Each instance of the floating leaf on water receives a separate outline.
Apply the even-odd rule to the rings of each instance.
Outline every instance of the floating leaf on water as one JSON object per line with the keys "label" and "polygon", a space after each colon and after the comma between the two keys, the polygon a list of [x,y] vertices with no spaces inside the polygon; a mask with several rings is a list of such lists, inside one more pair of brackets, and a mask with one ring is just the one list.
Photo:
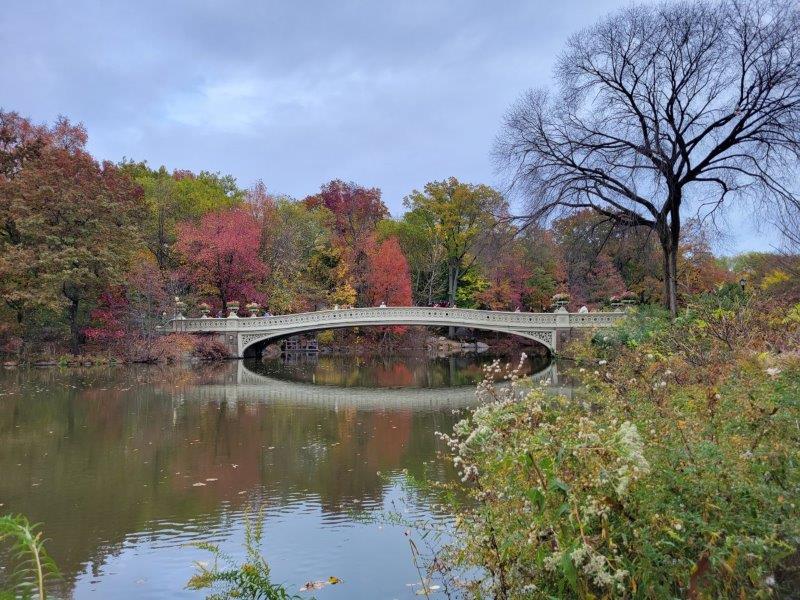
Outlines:
{"label": "floating leaf on water", "polygon": [[201,482],[197,482],[193,484],[193,488],[194,487],[206,486],[206,483]]}
{"label": "floating leaf on water", "polygon": [[206,478],[205,481],[208,482],[213,482],[219,480],[216,478]]}
{"label": "floating leaf on water", "polygon": [[308,581],[304,585],[300,587],[299,591],[309,591],[321,589],[326,585],[326,581],[313,581],[315,582]]}
{"label": "floating leaf on water", "polygon": [[307,582],[302,586],[300,587],[299,591],[309,591],[322,589],[325,585],[334,585],[342,583],[342,581],[339,577],[331,576],[327,580],[323,580],[311,581]]}

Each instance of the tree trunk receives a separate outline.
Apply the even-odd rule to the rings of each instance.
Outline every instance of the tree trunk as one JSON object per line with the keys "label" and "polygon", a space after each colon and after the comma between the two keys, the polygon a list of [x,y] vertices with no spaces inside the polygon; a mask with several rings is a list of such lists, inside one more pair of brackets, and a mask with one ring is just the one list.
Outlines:
{"label": "tree trunk", "polygon": [[78,322],[79,298],[71,299],[68,308],[68,320],[70,325],[71,339],[71,352],[73,356],[77,356],[79,354],[80,340],[79,336],[80,332]]}
{"label": "tree trunk", "polygon": [[[456,306],[456,296],[458,284],[459,272],[459,263],[450,262],[448,265],[448,302],[449,306],[454,307]],[[448,329],[448,338],[455,338],[455,327],[451,325]]]}
{"label": "tree trunk", "polygon": [[[663,255],[664,293],[663,304],[673,318],[677,315],[678,304],[677,293],[677,261],[679,250],[680,228],[680,219],[676,209],[671,212],[670,224],[662,223],[658,229]],[[674,201],[673,206],[678,205]]]}

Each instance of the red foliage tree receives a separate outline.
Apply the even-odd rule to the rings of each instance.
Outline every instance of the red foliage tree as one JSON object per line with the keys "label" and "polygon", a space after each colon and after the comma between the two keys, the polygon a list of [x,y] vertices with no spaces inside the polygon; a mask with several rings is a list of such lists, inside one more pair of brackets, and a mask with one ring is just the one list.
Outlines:
{"label": "red foliage tree", "polygon": [[242,209],[236,209],[210,213],[203,216],[199,224],[183,223],[177,227],[178,240],[176,246],[184,261],[183,274],[198,293],[218,299],[225,311],[229,300],[264,302],[263,294],[256,289],[268,272],[266,265],[259,259],[260,225],[253,215]]}
{"label": "red foliage tree", "polygon": [[527,295],[528,289],[527,284],[532,275],[531,270],[526,266],[520,247],[508,247],[498,258],[496,262],[489,272],[489,279],[490,283],[488,288],[476,294],[476,299],[481,306],[492,310],[513,310],[517,308],[522,308],[524,302],[523,298]]}
{"label": "red foliage tree", "polygon": [[608,301],[610,297],[619,295],[626,290],[625,282],[610,257],[606,253],[601,253],[590,263],[588,271],[583,278],[571,281],[569,287],[572,298],[571,307],[575,309],[583,304],[595,307]]}
{"label": "red foliage tree", "polygon": [[346,261],[359,302],[370,302],[367,291],[368,285],[369,257],[372,253],[373,237],[377,223],[389,216],[389,211],[381,199],[381,191],[377,188],[366,188],[351,182],[344,182],[338,179],[322,186],[320,193],[306,198],[304,203],[311,208],[324,207],[331,211],[333,218],[334,243],[342,250],[342,257]]}
{"label": "red foliage tree", "polygon": [[96,308],[91,311],[90,315],[92,322],[92,326],[85,328],[83,332],[88,342],[96,344],[107,349],[114,349],[126,337],[127,331],[125,320],[128,304],[124,291],[121,287],[116,287],[101,294]]}
{"label": "red foliage tree", "polygon": [[411,282],[408,264],[405,256],[396,237],[390,237],[382,243],[374,246],[375,250],[369,254],[369,270],[367,280],[367,297],[369,302],[374,305],[384,302],[388,305],[399,306],[410,306],[412,302]]}

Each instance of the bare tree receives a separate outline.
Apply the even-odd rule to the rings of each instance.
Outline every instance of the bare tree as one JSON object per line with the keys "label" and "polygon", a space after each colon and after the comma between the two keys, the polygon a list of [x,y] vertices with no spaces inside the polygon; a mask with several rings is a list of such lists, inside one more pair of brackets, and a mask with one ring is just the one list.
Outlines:
{"label": "bare tree", "polygon": [[620,12],[571,37],[556,69],[557,88],[553,93],[543,89],[528,91],[508,113],[495,149],[499,167],[509,173],[512,186],[522,189],[531,202],[526,217],[532,219],[576,209],[590,208],[624,226],[645,227],[657,234],[663,253],[665,304],[674,314],[677,308],[676,271],[682,212],[693,210],[707,217],[729,199],[747,197],[761,200],[770,208],[795,199],[790,182],[800,151],[800,16],[795,0],[700,0],[634,7]]}

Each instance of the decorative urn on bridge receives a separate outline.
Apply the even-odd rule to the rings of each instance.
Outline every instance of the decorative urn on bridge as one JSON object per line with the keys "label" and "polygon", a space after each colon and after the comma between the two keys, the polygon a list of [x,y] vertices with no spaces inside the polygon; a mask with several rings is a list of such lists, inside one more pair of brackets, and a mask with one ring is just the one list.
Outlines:
{"label": "decorative urn on bridge", "polygon": [[570,300],[570,294],[563,292],[555,294],[552,298],[552,306],[555,312],[566,312],[566,306]]}
{"label": "decorative urn on bridge", "polygon": [[198,305],[198,309],[200,310],[201,314],[201,318],[205,319],[209,318],[209,314],[211,310],[211,306],[207,303],[203,302]]}
{"label": "decorative urn on bridge", "polygon": [[254,318],[258,316],[258,312],[260,308],[260,305],[256,302],[250,302],[245,306],[246,310],[250,313],[250,317]]}
{"label": "decorative urn on bridge", "polygon": [[227,318],[234,319],[238,318],[239,302],[237,301],[226,301],[227,309],[229,312]]}
{"label": "decorative urn on bridge", "polygon": [[183,312],[186,305],[177,295],[174,299],[175,311],[175,319],[185,319]]}

